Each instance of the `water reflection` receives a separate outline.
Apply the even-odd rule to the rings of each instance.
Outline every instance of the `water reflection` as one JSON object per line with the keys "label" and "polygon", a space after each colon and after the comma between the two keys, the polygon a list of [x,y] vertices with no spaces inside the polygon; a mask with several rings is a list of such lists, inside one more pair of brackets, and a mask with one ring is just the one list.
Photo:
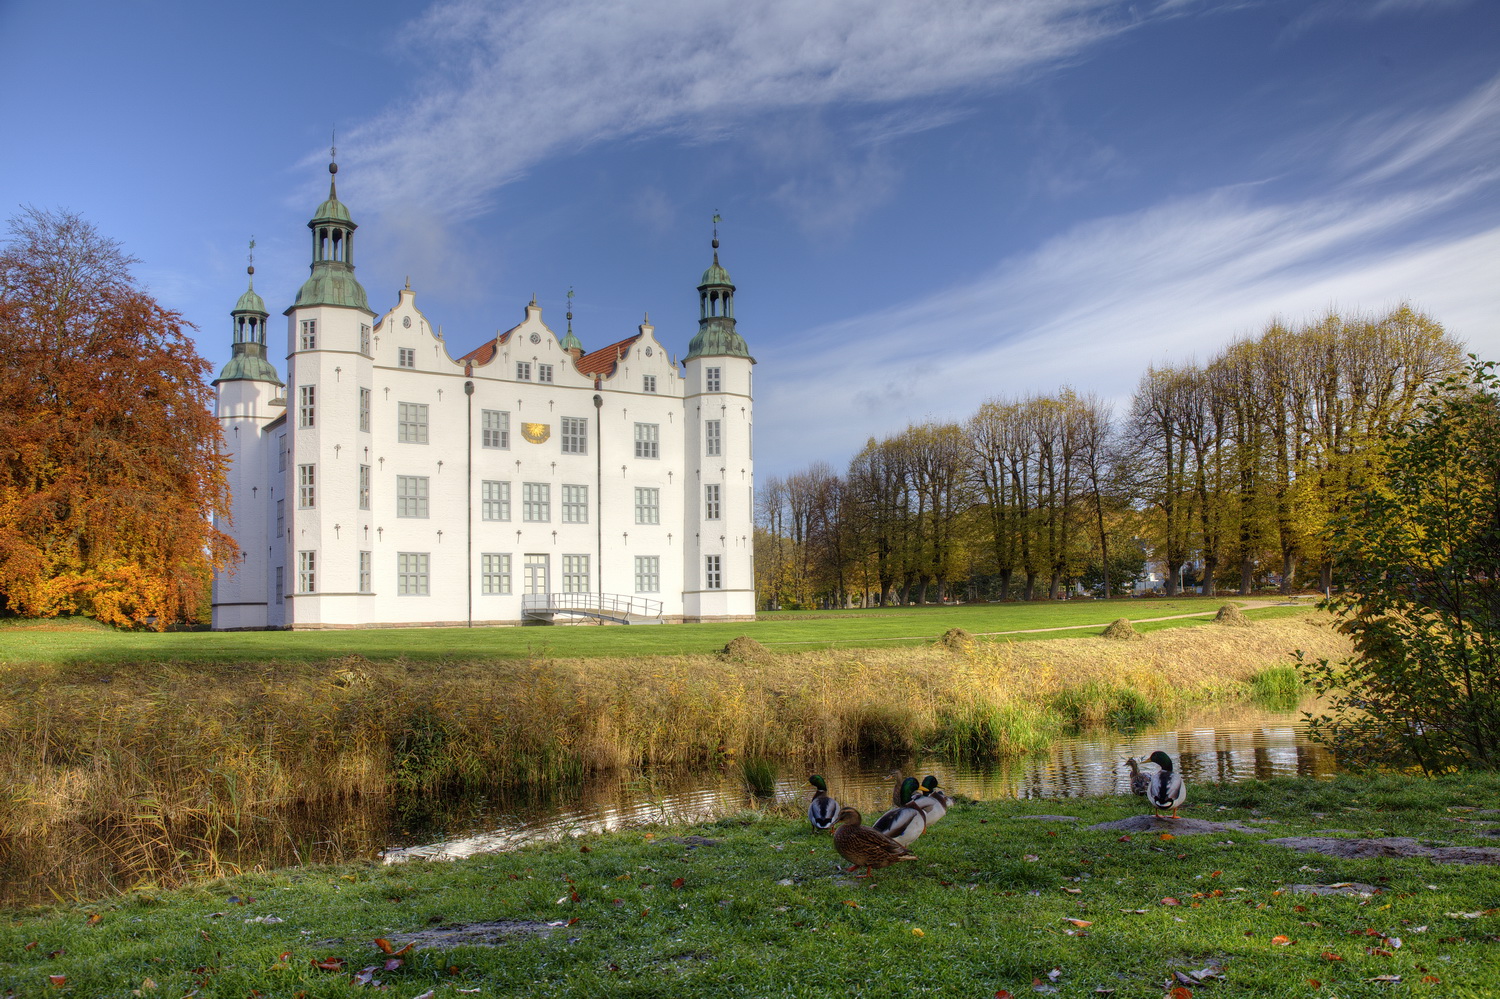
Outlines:
{"label": "water reflection", "polygon": [[[31,837],[0,838],[0,905],[95,897],[150,884],[169,884],[243,871],[365,859],[450,858],[511,849],[522,844],[641,824],[709,819],[753,805],[737,767],[722,769],[658,769],[612,775],[542,794],[475,794],[354,800],[269,812],[235,828],[179,822],[140,826],[120,816],[105,817],[90,827],[72,823]],[[1059,741],[1045,753],[983,765],[963,765],[937,757],[827,760],[818,765],[835,796],[876,815],[890,799],[890,773],[936,773],[946,788],[977,798],[1061,798],[1128,791],[1127,756],[1143,759],[1157,748],[1173,755],[1189,782],[1331,774],[1335,763],[1324,748],[1310,744],[1298,713],[1269,713],[1240,705],[1195,714],[1177,725],[1134,734],[1100,733]],[[808,799],[807,767],[784,765],[772,800],[800,810]]]}
{"label": "water reflection", "polygon": [[[891,772],[936,773],[946,788],[979,799],[1003,797],[1056,798],[1128,792],[1127,756],[1143,759],[1158,748],[1171,754],[1188,781],[1225,782],[1281,776],[1323,776],[1334,772],[1334,761],[1325,748],[1309,743],[1300,713],[1265,712],[1239,705],[1195,714],[1176,725],[1133,733],[1097,733],[1061,740],[1048,750],[1025,758],[971,766],[936,757],[830,760],[820,766],[835,797],[875,813],[889,801]],[[738,772],[654,770],[602,780],[563,791],[549,801],[520,804],[502,802],[478,824],[428,841],[397,837],[381,855],[393,861],[411,858],[446,859],[509,849],[525,843],[654,822],[703,820],[751,805]],[[777,802],[805,802],[808,792],[803,768],[786,769],[773,795]]]}

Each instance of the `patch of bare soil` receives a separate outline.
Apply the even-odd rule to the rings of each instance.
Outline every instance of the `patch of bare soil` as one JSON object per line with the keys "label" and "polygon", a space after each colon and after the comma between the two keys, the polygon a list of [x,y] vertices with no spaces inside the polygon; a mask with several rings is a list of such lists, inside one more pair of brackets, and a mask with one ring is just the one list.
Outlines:
{"label": "patch of bare soil", "polygon": [[1476,864],[1500,864],[1500,848],[1463,846],[1447,847],[1429,847],[1410,837],[1394,837],[1359,839],[1350,839],[1326,837],[1288,837],[1264,841],[1300,852],[1312,852],[1339,858],[1361,859],[1423,857],[1439,863]]}
{"label": "patch of bare soil", "polygon": [[429,949],[445,949],[463,945],[496,947],[514,938],[546,935],[565,927],[566,923],[560,920],[552,923],[518,920],[498,920],[476,923],[445,925],[406,934],[390,934],[389,939],[394,948],[398,950],[411,943],[416,950]]}
{"label": "patch of bare soil", "polygon": [[1337,896],[1370,897],[1383,891],[1374,885],[1356,882],[1340,882],[1326,885],[1318,884],[1293,884],[1289,890],[1295,894],[1309,894],[1321,896]]}
{"label": "patch of bare soil", "polygon": [[1080,821],[1077,816],[1060,815],[1050,814],[1036,814],[1032,815],[1027,815],[1017,816],[1017,818],[1032,820],[1047,821]]}
{"label": "patch of bare soil", "polygon": [[1265,833],[1263,829],[1257,829],[1232,820],[1222,823],[1186,817],[1171,818],[1160,818],[1153,815],[1138,815],[1111,822],[1102,823],[1087,827],[1091,830],[1107,830],[1111,831],[1171,833],[1175,835],[1191,835],[1230,832],[1247,833]]}

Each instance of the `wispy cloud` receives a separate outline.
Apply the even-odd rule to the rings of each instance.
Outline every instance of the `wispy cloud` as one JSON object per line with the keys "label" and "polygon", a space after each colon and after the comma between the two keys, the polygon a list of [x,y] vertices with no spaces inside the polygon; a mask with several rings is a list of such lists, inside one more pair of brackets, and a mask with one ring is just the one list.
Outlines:
{"label": "wispy cloud", "polygon": [[[672,133],[703,139],[726,133],[757,114],[844,104],[878,106],[996,86],[1040,70],[1128,28],[1155,5],[1124,6],[1111,0],[937,0],[908,4],[869,0],[665,0],[565,0],[543,4],[444,0],[418,21],[406,37],[428,70],[426,87],[400,105],[353,130],[342,145],[360,172],[363,199],[377,209],[417,204],[459,220],[484,212],[496,191],[547,158],[605,141]],[[929,111],[897,108],[860,126],[856,141],[908,133],[951,121],[961,110],[938,106]]]}

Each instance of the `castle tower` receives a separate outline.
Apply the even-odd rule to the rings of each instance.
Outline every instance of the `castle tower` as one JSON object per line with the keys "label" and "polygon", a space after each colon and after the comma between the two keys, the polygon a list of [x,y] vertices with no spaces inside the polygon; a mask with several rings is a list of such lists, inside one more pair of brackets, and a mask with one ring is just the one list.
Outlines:
{"label": "castle tower", "polygon": [[284,412],[279,374],[266,355],[266,307],[253,287],[254,263],[246,268],[250,283],[231,312],[233,327],[232,356],[214,382],[216,409],[229,459],[227,474],[231,491],[230,525],[217,525],[234,535],[241,548],[241,562],[231,572],[215,574],[213,590],[213,627],[217,629],[266,628],[267,610],[272,597],[267,584],[267,568],[271,542],[266,521],[270,495],[265,485],[268,470],[265,428]]}
{"label": "castle tower", "polygon": [[373,538],[369,506],[372,453],[370,434],[373,311],[354,272],[354,222],[336,192],[337,163],[330,162],[330,193],[307,224],[312,236],[310,274],[287,311],[288,384],[285,422],[273,430],[277,451],[288,455],[276,499],[283,504],[280,563],[283,580],[283,617],[272,614],[271,626],[295,626],[303,620],[335,626],[360,622],[360,595],[372,593]]}
{"label": "castle tower", "polygon": [[754,360],[736,326],[734,311],[735,286],[718,259],[719,241],[715,227],[712,265],[703,273],[698,289],[700,300],[699,329],[684,360],[686,413],[685,506],[693,529],[684,548],[684,620],[753,619],[755,609],[753,547],[752,367]]}

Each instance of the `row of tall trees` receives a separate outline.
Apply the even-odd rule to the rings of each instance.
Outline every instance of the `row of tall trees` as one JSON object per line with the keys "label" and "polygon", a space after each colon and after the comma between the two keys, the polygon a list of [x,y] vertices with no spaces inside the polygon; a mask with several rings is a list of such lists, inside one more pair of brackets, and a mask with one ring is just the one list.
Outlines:
{"label": "row of tall trees", "polygon": [[1121,414],[1095,395],[1073,392],[991,399],[963,423],[919,423],[883,440],[870,439],[841,476],[823,464],[765,484],[759,495],[757,571],[764,606],[904,602],[966,598],[1055,598],[1080,580],[1107,595],[1133,583],[1149,559],[1161,573],[1169,596],[1189,583],[1208,593],[1224,587],[1247,593],[1259,585],[1331,587],[1337,573],[1325,530],[1359,492],[1373,487],[1381,441],[1413,415],[1422,389],[1460,369],[1461,347],[1432,319],[1404,305],[1378,317],[1329,317],[1300,327],[1273,321],[1258,335],[1235,342],[1205,363],[1149,367]]}
{"label": "row of tall trees", "polygon": [[207,364],[198,356],[180,315],[163,308],[138,286],[129,271],[134,260],[77,214],[30,209],[11,220],[9,241],[0,248],[0,468],[0,609],[31,618],[83,613],[110,624],[159,627],[195,618],[210,586],[211,570],[229,565],[236,549],[231,539],[212,526],[211,518],[228,510],[221,432],[212,413]]}

